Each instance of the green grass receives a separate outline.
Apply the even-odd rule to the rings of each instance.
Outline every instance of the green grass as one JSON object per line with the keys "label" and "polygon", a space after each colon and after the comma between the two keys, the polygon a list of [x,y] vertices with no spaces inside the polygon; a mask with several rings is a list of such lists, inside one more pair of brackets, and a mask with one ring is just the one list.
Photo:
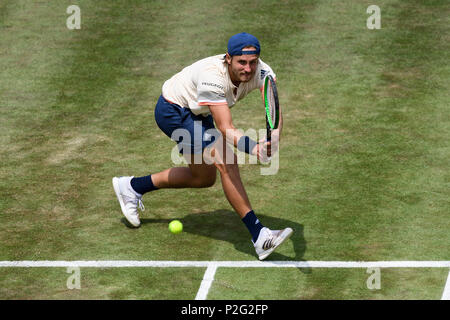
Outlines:
{"label": "green grass", "polygon": [[[368,289],[367,280],[370,276],[365,269],[286,269],[275,271],[265,268],[241,269],[238,273],[236,269],[221,268],[217,271],[215,280],[207,299],[234,299],[238,296],[246,299],[267,300],[277,300],[281,298],[295,300],[330,300],[337,299],[366,300],[408,300],[427,299],[440,300],[447,275],[447,270],[437,269],[380,269],[380,288]],[[421,287],[422,283],[428,283],[426,292]],[[261,284],[271,289],[260,290]]]}
{"label": "green grass", "polygon": [[[366,29],[368,1],[255,1],[244,5],[238,1],[75,1],[81,8],[81,30],[67,30],[64,1],[3,1],[0,5],[0,176],[0,260],[256,260],[247,231],[225,199],[219,182],[211,188],[200,190],[162,190],[146,196],[142,227],[136,230],[125,227],[111,184],[113,175],[142,175],[172,167],[170,153],[174,144],[155,126],[153,109],[164,81],[187,65],[203,57],[223,53],[230,35],[243,31],[257,35],[262,45],[262,59],[276,71],[285,123],[281,144],[279,172],[273,176],[260,176],[258,165],[241,166],[241,175],[255,211],[264,224],[275,229],[291,225],[296,231],[291,241],[274,253],[271,260],[449,260],[450,138],[449,93],[450,81],[449,9],[446,0],[418,1],[378,1],[382,16],[382,30]],[[220,269],[210,293],[212,298],[349,299],[438,298],[447,274],[437,269],[424,275],[424,270],[386,271],[407,275],[410,280],[387,281],[380,294],[361,288],[367,275],[358,270],[322,270],[308,274],[287,270],[254,270]],[[153,299],[166,287],[163,280],[147,291],[136,279],[159,277],[180,277],[185,289],[167,286],[165,299],[193,299],[204,270],[123,270],[111,270],[106,281],[100,270],[86,270],[91,285],[76,293],[63,291],[67,275],[58,271],[2,269],[0,298],[11,299],[51,298]],[[233,120],[238,129],[264,128],[264,117],[255,116],[262,107],[259,92],[254,92],[232,109]],[[270,283],[250,295],[235,277],[252,273],[256,279],[265,279],[269,273],[283,290],[272,296]],[[182,221],[186,231],[176,237],[168,232],[167,223],[176,218]],[[424,286],[429,276],[436,285]],[[53,284],[43,286],[41,276]],[[266,194],[267,186],[273,186],[273,193]]]}
{"label": "green grass", "polygon": [[[19,268],[14,270],[8,269],[0,270],[0,296],[4,299],[15,299],[26,300],[30,299],[79,300],[105,300],[138,299],[169,300],[194,299],[198,288],[197,284],[203,277],[204,269],[200,268],[195,269],[165,268],[111,268],[84,268],[80,269],[80,277],[79,288],[75,287],[72,279],[73,271],[62,268],[31,268],[25,269]],[[183,286],[178,285],[183,282]]]}

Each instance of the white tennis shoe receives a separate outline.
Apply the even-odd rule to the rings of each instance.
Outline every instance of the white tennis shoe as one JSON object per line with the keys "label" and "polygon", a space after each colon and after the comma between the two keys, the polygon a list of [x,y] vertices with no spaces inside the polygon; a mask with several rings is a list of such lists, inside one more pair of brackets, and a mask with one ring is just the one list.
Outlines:
{"label": "white tennis shoe", "polygon": [[292,235],[293,231],[291,228],[286,228],[282,230],[271,230],[264,226],[261,230],[257,240],[254,244],[259,260],[263,260],[266,258],[280,245]]}
{"label": "white tennis shoe", "polygon": [[142,212],[145,208],[142,202],[142,196],[133,190],[131,186],[130,182],[133,177],[113,177],[112,181],[115,193],[120,204],[122,212],[129,223],[135,227],[140,227],[140,220],[138,210],[139,207]]}

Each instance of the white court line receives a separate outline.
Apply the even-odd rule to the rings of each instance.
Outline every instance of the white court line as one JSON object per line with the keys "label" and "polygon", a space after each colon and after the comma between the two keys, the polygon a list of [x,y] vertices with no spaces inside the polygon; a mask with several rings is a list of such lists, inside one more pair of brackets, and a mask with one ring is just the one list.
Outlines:
{"label": "white court line", "polygon": [[441,300],[450,300],[450,271],[446,282],[446,283]]}
{"label": "white court line", "polygon": [[384,268],[450,268],[450,261],[374,261],[370,262],[358,261],[146,261],[124,260],[111,260],[89,261],[84,260],[76,261],[54,261],[42,260],[40,261],[0,261],[0,267],[83,267],[104,268],[127,267],[199,267],[208,268],[213,262],[216,267],[247,268],[257,268],[261,267],[276,268],[371,268],[375,267]]}
{"label": "white court line", "polygon": [[217,265],[213,262],[211,263],[210,263],[206,270],[202,281],[199,289],[196,296],[195,300],[206,300],[209,290],[213,281],[214,281],[214,277],[217,269]]}
{"label": "white court line", "polygon": [[[195,300],[206,300],[209,290],[214,279],[215,274],[218,267],[243,268],[258,268],[262,267],[269,268],[375,268],[450,268],[450,261],[374,261],[370,262],[356,261],[145,261],[123,260],[85,261],[0,261],[0,267],[85,267],[104,268],[127,267],[207,267]],[[450,272],[442,295],[442,300],[450,300]]]}

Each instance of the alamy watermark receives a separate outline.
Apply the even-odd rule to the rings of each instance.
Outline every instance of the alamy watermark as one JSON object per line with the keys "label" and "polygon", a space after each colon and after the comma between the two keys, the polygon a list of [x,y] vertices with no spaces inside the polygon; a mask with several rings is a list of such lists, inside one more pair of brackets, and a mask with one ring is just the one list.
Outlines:
{"label": "alamy watermark", "polygon": [[367,18],[366,25],[368,29],[372,30],[377,29],[381,29],[381,10],[379,6],[375,5],[371,5],[367,8],[366,13],[372,15]]}
{"label": "alamy watermark", "polygon": [[[252,154],[250,155],[238,150],[234,151],[231,145],[235,135],[234,130],[227,130],[226,138],[215,128],[202,131],[202,121],[194,121],[193,138],[190,131],[182,128],[174,130],[170,139],[178,143],[173,148],[171,152],[171,160],[175,165],[186,164],[210,164],[241,165],[248,164],[252,165],[261,163],[260,175],[274,175],[278,172],[279,166],[279,142],[277,136],[272,137],[270,155],[265,145],[266,129],[257,130],[253,129],[249,129],[246,131],[238,130],[244,135],[255,141],[260,141],[259,146],[260,150],[258,156]],[[209,145],[204,148],[204,144]]]}
{"label": "alamy watermark", "polygon": [[81,289],[81,272],[79,267],[68,267],[66,272],[70,274],[71,274],[68,278],[66,282],[66,285],[69,290],[77,289]]}
{"label": "alamy watermark", "polygon": [[67,7],[66,12],[66,13],[71,15],[66,19],[66,25],[69,30],[81,29],[81,11],[79,6],[75,5],[71,5]]}
{"label": "alamy watermark", "polygon": [[381,273],[380,268],[376,267],[372,267],[374,268],[368,268],[366,272],[366,273],[371,274],[367,280],[366,283],[368,289],[371,290],[380,290],[381,288]]}

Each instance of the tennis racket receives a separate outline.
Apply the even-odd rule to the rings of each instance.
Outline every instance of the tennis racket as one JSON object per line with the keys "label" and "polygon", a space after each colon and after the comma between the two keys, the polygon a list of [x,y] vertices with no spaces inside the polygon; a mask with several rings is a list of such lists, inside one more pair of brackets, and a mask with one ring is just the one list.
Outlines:
{"label": "tennis racket", "polygon": [[[279,102],[276,84],[274,78],[270,75],[266,75],[264,82],[264,101],[266,113],[267,141],[270,142],[271,140],[271,131],[277,129],[279,124]],[[270,145],[268,151],[270,154]]]}

